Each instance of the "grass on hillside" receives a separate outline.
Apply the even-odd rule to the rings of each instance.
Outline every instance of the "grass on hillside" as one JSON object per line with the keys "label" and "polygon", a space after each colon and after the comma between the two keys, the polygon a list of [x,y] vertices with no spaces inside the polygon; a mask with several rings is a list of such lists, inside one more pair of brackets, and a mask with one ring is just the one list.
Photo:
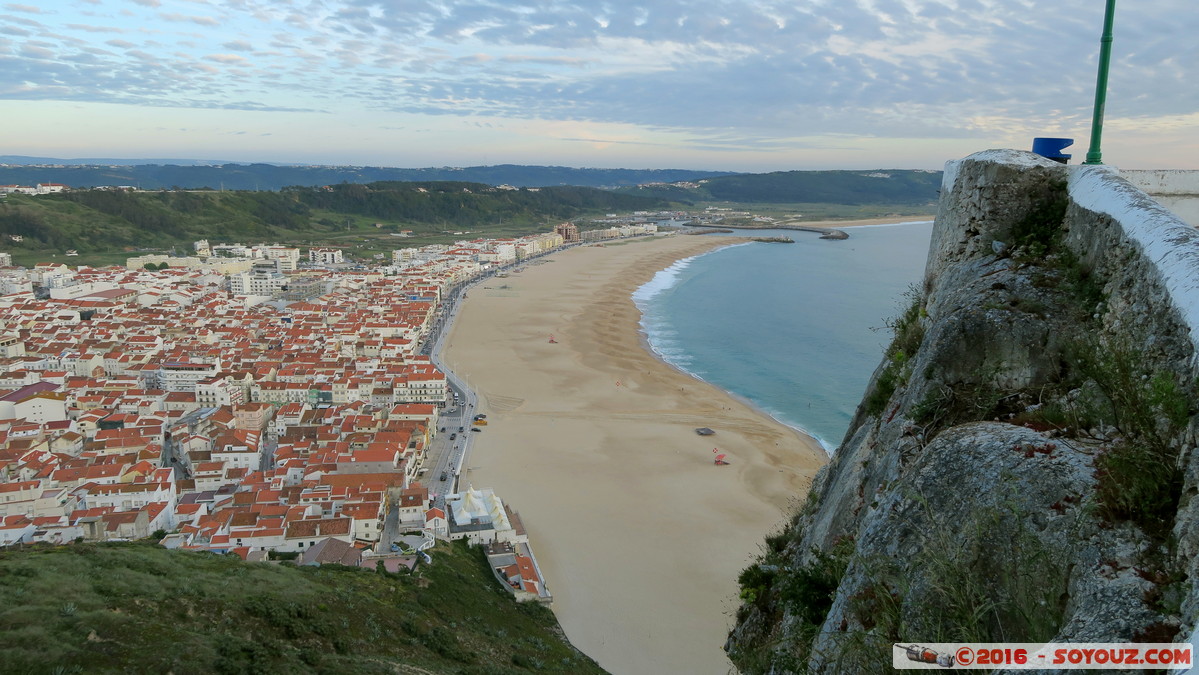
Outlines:
{"label": "grass on hillside", "polygon": [[60,249],[13,249],[8,251],[12,254],[13,265],[31,268],[38,263],[48,262],[65,264],[70,267],[77,267],[83,265],[94,267],[102,267],[112,265],[124,265],[128,258],[153,253],[168,253],[164,250],[124,252],[84,252],[76,256],[66,257]]}
{"label": "grass on hillside", "polygon": [[6,672],[51,673],[392,673],[396,672],[486,674],[537,672],[603,673],[594,662],[565,643],[551,611],[535,603],[518,604],[491,575],[480,550],[458,543],[435,548],[432,565],[419,568],[416,575],[397,575],[337,566],[310,567],[244,562],[234,556],[166,550],[146,542],[33,547],[0,551],[0,668]]}

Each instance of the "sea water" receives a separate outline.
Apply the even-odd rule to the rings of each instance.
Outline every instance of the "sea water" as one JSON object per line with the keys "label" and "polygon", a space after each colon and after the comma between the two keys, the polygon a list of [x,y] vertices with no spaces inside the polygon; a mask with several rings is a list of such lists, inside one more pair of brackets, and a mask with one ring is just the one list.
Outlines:
{"label": "sea water", "polygon": [[931,235],[932,222],[910,222],[891,225],[846,228],[849,240],[823,240],[815,233],[779,230],[753,231],[746,236],[790,237],[795,244],[746,242],[679,261],[634,292],[633,300],[642,312],[641,327],[651,348],[666,362],[747,400],[780,421],[813,435],[831,453],[841,441],[869,380],[892,336],[886,325],[911,301],[906,297],[922,278]]}

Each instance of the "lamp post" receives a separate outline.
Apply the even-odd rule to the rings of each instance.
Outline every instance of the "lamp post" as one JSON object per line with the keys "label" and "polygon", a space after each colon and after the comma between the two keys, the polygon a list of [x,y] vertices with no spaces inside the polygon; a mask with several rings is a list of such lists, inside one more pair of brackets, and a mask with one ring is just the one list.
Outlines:
{"label": "lamp post", "polygon": [[1102,164],[1101,139],[1112,44],[1113,40],[1113,22],[1115,6],[1115,0],[1107,0],[1099,60],[1095,99],[1090,144],[1084,164]]}

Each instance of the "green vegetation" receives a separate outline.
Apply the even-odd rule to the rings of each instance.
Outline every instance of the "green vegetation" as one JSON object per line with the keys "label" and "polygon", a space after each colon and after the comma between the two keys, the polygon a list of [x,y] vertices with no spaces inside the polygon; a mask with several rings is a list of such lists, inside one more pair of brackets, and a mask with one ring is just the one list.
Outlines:
{"label": "green vegetation", "polygon": [[[912,566],[929,572],[934,581],[929,588],[919,633],[936,642],[975,641],[1046,642],[1058,633],[1063,615],[1067,573],[1062,562],[1053,556],[1035,534],[1024,527],[1027,517],[1006,506],[976,510],[966,528],[974,531],[959,538],[946,534],[960,528],[933,526],[928,529],[929,538]],[[1013,523],[1018,529],[1013,536],[995,537],[988,533],[1007,532]]]}
{"label": "green vegetation", "polygon": [[587,213],[599,213],[612,210],[625,211],[666,207],[666,201],[626,195],[589,188],[567,186],[512,190],[495,188],[484,184],[456,182],[436,182],[414,183],[383,182],[370,184],[342,184],[323,189],[287,188],[279,195],[292,199],[310,209],[320,209],[396,222],[451,223],[456,227],[479,227],[507,220],[526,225],[540,225],[548,219],[569,219]]}
{"label": "green vegetation", "polygon": [[1027,256],[1034,260],[1040,260],[1050,252],[1059,250],[1063,223],[1068,203],[1068,195],[1065,181],[1054,181],[1042,186],[1043,190],[1025,216],[1012,227],[1011,232],[1012,243],[1015,247],[1022,248]]}
{"label": "green vegetation", "polygon": [[[1154,365],[1145,353],[1133,345],[1142,343],[1136,340],[1102,342],[1091,337],[1068,342],[1061,356],[1062,370],[1060,378],[1033,391],[1011,393],[1010,397],[1023,399],[1035,397],[1039,405],[1014,415],[1010,422],[1042,431],[1054,430],[1066,436],[1083,439],[1100,447],[1095,462],[1098,483],[1096,499],[1099,515],[1107,521],[1131,521],[1160,542],[1168,538],[1182,491],[1183,474],[1176,460],[1194,409],[1194,383],[1183,382],[1171,372]],[[941,428],[969,421],[1005,416],[997,398],[988,399],[992,405],[981,404],[970,414],[956,403],[960,395],[930,401],[926,409],[936,412],[937,419],[915,418],[929,428]]]}
{"label": "green vegetation", "polygon": [[[320,189],[290,188],[280,192],[163,191],[153,192],[82,191],[37,196],[11,195],[0,203],[0,234],[22,237],[19,242],[5,236],[4,250],[11,252],[17,265],[59,258],[68,248],[80,251],[74,263],[92,262],[92,255],[179,248],[190,253],[192,240],[231,241],[274,241],[295,245],[317,243],[350,247],[348,254],[364,257],[406,245],[440,243],[463,238],[453,232],[469,229],[477,235],[508,236],[544,232],[550,223],[609,212],[665,208],[666,202],[589,188],[555,187],[532,190],[503,190],[476,183],[381,183],[369,185],[345,184]],[[416,235],[408,239],[392,237],[404,228]]]}
{"label": "green vegetation", "polygon": [[343,673],[417,672],[479,674],[537,672],[602,673],[592,661],[565,643],[551,611],[535,603],[518,604],[493,578],[480,551],[458,543],[433,550],[434,564],[419,568],[416,575],[395,575],[338,566],[296,567],[291,564],[244,563],[235,557],[193,552],[169,551],[148,543],[82,544],[0,551],[0,660],[6,672]]}
{"label": "green vegetation", "polygon": [[1130,520],[1152,535],[1165,539],[1171,529],[1182,490],[1183,474],[1178,465],[1179,443],[1192,415],[1192,392],[1183,387],[1174,375],[1147,367],[1143,353],[1124,344],[1107,345],[1089,344],[1073,351],[1078,355],[1076,368],[1096,386],[1091,396],[1082,400],[1089,413],[1119,434],[1097,458],[1098,500],[1102,516],[1112,520]]}
{"label": "green vegetation", "polygon": [[[849,598],[848,612],[862,628],[838,635],[835,661],[851,672],[886,672],[889,668],[893,642],[1047,642],[1058,633],[1063,619],[1067,569],[1034,534],[1021,525],[1025,519],[1008,505],[977,510],[963,529],[973,532],[960,537],[961,525],[938,524],[922,528],[926,540],[914,558],[906,561],[880,557],[855,560],[867,583]],[[926,581],[917,590],[909,582],[911,569],[918,569]],[[993,537],[994,532],[1009,532],[1013,522],[1019,529],[1011,536]]]}
{"label": "green vegetation", "polygon": [[743,603],[738,611],[738,622],[744,622],[750,612],[756,612],[769,623],[776,623],[785,612],[796,620],[801,639],[796,650],[787,649],[786,653],[774,651],[775,643],[741,645],[728,654],[743,673],[761,672],[787,664],[797,667],[806,660],[811,644],[831,606],[854,549],[853,538],[844,538],[835,543],[828,552],[812,549],[808,563],[802,566],[790,565],[784,551],[787,542],[798,539],[798,532],[789,530],[770,539],[771,546],[757,562],[743,570],[738,579]]}
{"label": "green vegetation", "polygon": [[921,320],[925,315],[922,297],[917,289],[913,287],[905,295],[912,301],[899,317],[887,322],[894,337],[885,353],[886,365],[867,394],[863,404],[868,415],[876,416],[882,413],[885,407],[897,388],[906,384],[911,373],[909,360],[914,356],[922,343],[925,329]]}
{"label": "green vegetation", "polygon": [[941,383],[937,389],[928,393],[911,411],[911,420],[924,427],[926,438],[930,439],[943,429],[969,422],[995,419],[1000,413],[1000,405],[1008,398],[994,382],[997,369],[991,369],[972,381],[951,386]]}

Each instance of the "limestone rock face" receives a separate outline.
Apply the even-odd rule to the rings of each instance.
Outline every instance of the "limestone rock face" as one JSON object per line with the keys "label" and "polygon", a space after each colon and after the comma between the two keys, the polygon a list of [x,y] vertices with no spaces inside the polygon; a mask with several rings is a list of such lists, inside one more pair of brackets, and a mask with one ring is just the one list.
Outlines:
{"label": "limestone rock face", "polygon": [[[1131,571],[1138,546],[1108,535],[1085,516],[1082,505],[1095,483],[1089,455],[1067,442],[1007,423],[981,422],[956,426],[942,433],[906,468],[902,477],[863,509],[853,556],[840,582],[836,596],[812,648],[811,664],[819,671],[858,672],[872,660],[860,659],[858,635],[880,624],[880,611],[911,634],[957,635],[962,640],[985,638],[993,627],[984,621],[972,623],[969,608],[985,605],[988,594],[1002,595],[1013,604],[1004,618],[1012,624],[1029,623],[1021,641],[1091,641],[1100,636],[1130,641],[1141,626],[1155,619],[1142,605],[1149,583]],[[901,593],[893,608],[880,607],[879,595]],[[1095,599],[1101,599],[1104,612],[1095,612]],[[1117,563],[1109,569],[1101,561]]]}
{"label": "limestone rock face", "polygon": [[[739,668],[748,673],[889,672],[892,642],[1169,641],[1189,635],[1199,603],[1185,578],[1199,572],[1199,503],[1189,498],[1199,491],[1194,410],[1195,348],[1176,280],[1155,262],[1127,224],[1144,205],[1134,194],[1132,211],[1111,216],[1101,200],[1074,197],[1084,183],[1119,179],[1017,151],[986,151],[947,166],[924,282],[910,310],[894,322],[896,337],[872,379],[847,434],[786,532],[770,539],[761,563],[742,574],[743,604],[726,648]],[[1184,231],[1167,235],[1191,246]]]}

